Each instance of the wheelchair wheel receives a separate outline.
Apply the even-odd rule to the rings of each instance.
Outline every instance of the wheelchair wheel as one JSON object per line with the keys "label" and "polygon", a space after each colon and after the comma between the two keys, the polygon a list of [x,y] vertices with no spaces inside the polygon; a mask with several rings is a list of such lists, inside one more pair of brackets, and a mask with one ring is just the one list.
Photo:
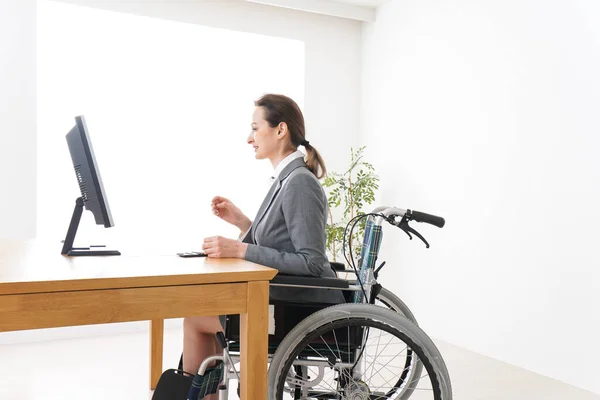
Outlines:
{"label": "wheelchair wheel", "polygon": [[390,309],[397,312],[415,324],[418,325],[417,321],[415,317],[412,312],[405,303],[392,292],[382,287],[380,292],[376,297],[375,301],[375,305],[382,306]]}
{"label": "wheelchair wheel", "polygon": [[[445,363],[435,345],[419,327],[394,311],[373,305],[359,304],[344,304],[330,307],[313,314],[295,327],[285,338],[274,355],[269,370],[269,400],[306,399],[346,399],[350,400],[405,399],[409,396],[414,399],[452,400],[451,387]],[[405,373],[408,350],[425,370],[417,376],[411,374],[409,379]],[[407,368],[412,369],[415,364],[410,363]]]}
{"label": "wheelchair wheel", "polygon": [[[411,311],[405,303],[393,293],[382,287],[380,291],[376,296],[374,305],[384,307],[396,312],[418,326],[416,319]],[[411,381],[422,375],[423,365],[419,358],[414,355],[413,350],[407,347],[405,354],[405,359],[404,368],[400,377],[399,378],[400,381]],[[409,385],[404,385],[402,388],[402,385],[396,394],[396,399],[403,400],[410,398],[415,388]]]}

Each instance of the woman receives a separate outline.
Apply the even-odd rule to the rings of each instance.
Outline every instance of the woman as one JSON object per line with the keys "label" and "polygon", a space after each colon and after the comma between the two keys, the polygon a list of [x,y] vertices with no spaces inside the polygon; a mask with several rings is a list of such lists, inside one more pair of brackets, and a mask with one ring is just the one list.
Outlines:
{"label": "woman", "polygon": [[[212,200],[213,213],[240,229],[240,240],[217,237],[205,238],[202,249],[210,257],[229,257],[240,258],[277,269],[282,274],[323,277],[335,277],[325,254],[326,237],[327,199],[319,180],[325,173],[325,166],[318,152],[305,138],[304,118],[299,107],[292,99],[281,95],[267,94],[255,102],[256,107],[253,115],[252,130],[247,141],[254,149],[256,159],[269,159],[275,170],[273,184],[253,221],[246,216],[230,200],[217,196]],[[204,317],[190,317],[184,319],[184,371],[196,372],[203,359],[217,353],[216,332],[223,329],[217,316]],[[271,288],[271,298],[292,298],[297,301],[307,300],[331,303],[343,302],[342,292],[331,290]],[[306,162],[303,153],[298,150],[300,144],[306,148]],[[207,399],[217,399],[216,395]]]}

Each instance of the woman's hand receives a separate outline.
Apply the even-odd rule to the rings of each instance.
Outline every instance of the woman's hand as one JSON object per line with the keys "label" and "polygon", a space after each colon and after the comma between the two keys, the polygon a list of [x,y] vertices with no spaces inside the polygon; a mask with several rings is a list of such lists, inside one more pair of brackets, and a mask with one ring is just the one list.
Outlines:
{"label": "woman's hand", "polygon": [[219,236],[205,238],[201,249],[211,258],[244,258],[245,256],[248,245],[239,241]]}
{"label": "woman's hand", "polygon": [[220,196],[217,196],[212,199],[211,206],[213,213],[225,221],[239,228],[241,232],[246,232],[250,227],[252,222],[242,213],[240,209],[233,204],[230,200]]}

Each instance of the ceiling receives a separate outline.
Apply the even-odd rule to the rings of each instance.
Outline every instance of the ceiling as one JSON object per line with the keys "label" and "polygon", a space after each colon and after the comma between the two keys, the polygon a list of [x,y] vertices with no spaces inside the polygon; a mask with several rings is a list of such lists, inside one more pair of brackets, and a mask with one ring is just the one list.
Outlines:
{"label": "ceiling", "polygon": [[335,0],[336,2],[345,3],[362,6],[367,7],[375,8],[380,5],[388,1],[389,0]]}
{"label": "ceiling", "polygon": [[265,4],[273,6],[287,8],[350,19],[368,22],[374,22],[376,15],[376,8],[389,0],[246,0],[246,1]]}

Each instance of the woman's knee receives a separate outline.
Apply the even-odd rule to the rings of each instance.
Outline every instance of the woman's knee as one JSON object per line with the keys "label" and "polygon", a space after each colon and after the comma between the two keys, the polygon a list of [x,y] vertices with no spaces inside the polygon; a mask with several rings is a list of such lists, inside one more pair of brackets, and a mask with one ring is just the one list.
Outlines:
{"label": "woman's knee", "polygon": [[213,334],[222,329],[218,316],[197,316],[193,317],[184,317],[184,330],[191,330],[195,331],[199,333],[211,333]]}

